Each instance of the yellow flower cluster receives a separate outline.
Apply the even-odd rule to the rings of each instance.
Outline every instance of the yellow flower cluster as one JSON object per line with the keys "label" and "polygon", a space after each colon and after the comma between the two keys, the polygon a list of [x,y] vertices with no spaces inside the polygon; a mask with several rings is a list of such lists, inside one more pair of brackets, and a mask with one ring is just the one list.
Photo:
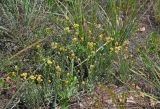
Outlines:
{"label": "yellow flower cluster", "polygon": [[43,81],[42,76],[43,75],[37,75],[37,79],[36,79],[38,82],[42,82]]}
{"label": "yellow flower cluster", "polygon": [[63,47],[59,47],[59,51],[62,52],[66,52],[67,50],[67,49]]}
{"label": "yellow flower cluster", "polygon": [[37,78],[33,75],[32,74],[29,78],[32,80],[35,80]]}
{"label": "yellow flower cluster", "polygon": [[94,69],[95,66],[94,65],[90,65],[90,70]]}
{"label": "yellow flower cluster", "polygon": [[36,47],[38,49],[41,47],[40,44],[37,44]]}
{"label": "yellow flower cluster", "polygon": [[66,33],[70,33],[71,31],[69,27],[65,27],[64,30]]}
{"label": "yellow flower cluster", "polygon": [[112,37],[106,37],[106,42],[109,43],[114,40]]}
{"label": "yellow flower cluster", "polygon": [[98,39],[101,40],[103,39],[103,34],[99,34],[101,35],[98,35]]}
{"label": "yellow flower cluster", "polygon": [[73,59],[76,57],[74,52],[72,50],[71,53],[70,58]]}
{"label": "yellow flower cluster", "polygon": [[73,59],[75,58],[75,54],[73,52],[71,55],[72,60]]}
{"label": "yellow flower cluster", "polygon": [[47,81],[50,83],[53,81],[49,80]]}
{"label": "yellow flower cluster", "polygon": [[79,36],[81,42],[82,41],[83,42],[84,41],[84,37],[83,36]]}
{"label": "yellow flower cluster", "polygon": [[93,49],[93,48],[95,45],[95,43],[93,42],[88,42],[87,44],[87,48],[92,49]]}
{"label": "yellow flower cluster", "polygon": [[85,85],[86,84],[85,81],[82,81],[82,85]]}
{"label": "yellow flower cluster", "polygon": [[61,68],[58,64],[55,68],[56,73],[58,78],[60,78],[61,70]]}
{"label": "yellow flower cluster", "polygon": [[75,24],[72,26],[76,29],[79,28],[79,24]]}
{"label": "yellow flower cluster", "polygon": [[16,72],[12,71],[14,72],[11,72],[11,74],[14,78],[16,76]]}
{"label": "yellow flower cluster", "polygon": [[119,53],[119,51],[120,51],[122,47],[120,46],[116,46],[115,49],[115,53]]}
{"label": "yellow flower cluster", "polygon": [[47,62],[48,65],[51,65],[53,62],[52,61],[48,59]]}
{"label": "yellow flower cluster", "polygon": [[89,35],[92,35],[92,31],[90,29],[89,31]]}
{"label": "yellow flower cluster", "polygon": [[[37,80],[39,82],[43,81],[42,76],[43,75],[37,75],[33,76],[35,75],[31,75],[30,74],[29,79],[33,80]],[[20,75],[24,81],[25,80],[26,80],[28,75],[26,72],[25,72]]]}
{"label": "yellow flower cluster", "polygon": [[54,42],[52,42],[51,45],[52,48],[54,49],[58,48],[58,43]]}
{"label": "yellow flower cluster", "polygon": [[67,50],[67,49],[56,42],[52,42],[51,45],[52,50],[53,49],[56,49],[60,51],[61,52],[66,52]]}
{"label": "yellow flower cluster", "polygon": [[75,44],[79,41],[78,40],[75,36],[72,40],[72,43]]}
{"label": "yellow flower cluster", "polygon": [[122,45],[121,47],[117,41],[115,44],[115,53],[119,53],[120,49],[121,51]]}
{"label": "yellow flower cluster", "polygon": [[15,70],[18,70],[19,68],[16,64],[15,66]]}
{"label": "yellow flower cluster", "polygon": [[110,49],[111,52],[114,50],[112,46]]}
{"label": "yellow flower cluster", "polygon": [[120,46],[118,42],[116,42],[115,45],[114,49],[112,46],[110,49],[111,52],[113,52],[113,51],[118,54],[119,52],[122,48],[121,44]]}
{"label": "yellow flower cluster", "polygon": [[129,41],[127,40],[126,41],[125,40],[123,44],[125,47],[126,52],[127,51],[129,46]]}
{"label": "yellow flower cluster", "polygon": [[70,82],[66,80],[64,82],[65,86],[66,85]]}
{"label": "yellow flower cluster", "polygon": [[20,75],[25,81],[27,79],[27,75],[29,75],[25,72]]}
{"label": "yellow flower cluster", "polygon": [[48,34],[52,34],[53,32],[52,28],[49,28],[49,27],[45,29],[45,32]]}
{"label": "yellow flower cluster", "polygon": [[61,69],[59,65],[58,64],[55,68],[56,72],[61,72]]}
{"label": "yellow flower cluster", "polygon": [[129,41],[127,39],[125,42],[124,40],[124,45],[127,45],[125,46],[129,45]]}
{"label": "yellow flower cluster", "polygon": [[36,76],[32,75],[29,77],[31,80],[37,80],[38,82],[42,82],[43,81],[42,76],[43,75],[34,75]]}

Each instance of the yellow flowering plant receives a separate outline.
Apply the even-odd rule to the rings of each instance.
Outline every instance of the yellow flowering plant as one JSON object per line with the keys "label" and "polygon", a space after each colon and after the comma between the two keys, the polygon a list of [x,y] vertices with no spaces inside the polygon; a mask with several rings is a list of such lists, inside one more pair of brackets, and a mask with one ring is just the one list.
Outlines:
{"label": "yellow flowering plant", "polygon": [[65,27],[64,30],[66,33],[70,33],[71,31],[69,27]]}
{"label": "yellow flowering plant", "polygon": [[43,80],[42,75],[37,75],[36,79],[38,82],[42,82]]}
{"label": "yellow flowering plant", "polygon": [[[25,37],[15,38],[22,40],[16,44],[23,50],[17,52],[13,57],[17,57],[16,63],[17,67],[12,71],[15,71],[14,75],[23,79],[24,85],[23,89],[24,91],[22,98],[27,101],[23,104],[28,108],[33,109],[43,108],[43,104],[49,106],[45,108],[55,108],[57,105],[63,109],[69,106],[67,104],[71,96],[75,95],[79,95],[79,91],[83,91],[85,92],[93,90],[97,82],[106,83],[117,82],[113,76],[115,69],[112,67],[113,61],[121,61],[117,69],[121,74],[116,76],[124,79],[122,75],[127,75],[123,71],[129,72],[122,66],[126,64],[126,60],[122,60],[121,57],[124,45],[122,45],[127,38],[132,35],[134,24],[135,19],[131,17],[135,15],[129,16],[127,12],[127,18],[123,20],[121,19],[122,15],[120,15],[126,12],[120,8],[127,7],[129,2],[125,6],[124,2],[116,2],[111,0],[107,1],[107,7],[106,4],[101,5],[100,1],[96,0],[92,2],[85,0],[81,0],[59,1],[49,0],[43,3],[38,3],[38,1],[31,2],[29,1],[26,3],[22,0],[22,2],[17,1],[15,5],[8,7],[16,7],[12,11],[17,11],[17,3],[19,7],[23,6],[22,10],[24,10],[24,19],[19,19],[20,12],[15,12],[16,17],[13,17],[14,19],[13,25],[18,25],[18,27],[22,27],[15,31],[13,27],[10,29],[12,34],[13,32],[15,36],[23,36]],[[129,10],[135,7],[129,7]],[[25,33],[18,34],[23,31]],[[132,14],[133,11],[128,11]],[[32,16],[37,14],[39,16]],[[24,68],[27,73],[23,71]],[[29,47],[25,46],[29,44]],[[19,71],[22,71],[21,75]],[[5,1],[8,3],[9,0]],[[49,6],[46,5],[48,2]],[[12,12],[6,12],[9,13],[14,13]],[[28,43],[27,41],[32,41]],[[17,23],[20,21],[20,24]],[[50,105],[54,105],[50,107]],[[8,20],[11,21],[12,19]]]}
{"label": "yellow flowering plant", "polygon": [[53,62],[52,61],[48,59],[47,62],[48,65],[51,65]]}
{"label": "yellow flowering plant", "polygon": [[25,72],[20,75],[22,78],[22,79],[26,80],[27,79],[27,75],[29,75]]}

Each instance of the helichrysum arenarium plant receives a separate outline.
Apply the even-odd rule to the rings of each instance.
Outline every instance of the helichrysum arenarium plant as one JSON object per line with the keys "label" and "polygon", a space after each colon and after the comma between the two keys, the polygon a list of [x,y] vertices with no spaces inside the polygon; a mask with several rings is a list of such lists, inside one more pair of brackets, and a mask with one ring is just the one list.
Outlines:
{"label": "helichrysum arenarium plant", "polygon": [[[29,0],[25,0],[21,2],[15,2],[20,4],[20,8],[24,6],[24,19],[21,20],[24,23],[16,22],[17,25],[23,24],[22,26],[27,30],[28,36],[35,36],[40,38],[44,37],[48,37],[49,40],[45,41],[38,41],[35,45],[35,41],[30,47],[22,46],[25,48],[12,57],[12,59],[16,58],[20,56],[25,52],[29,51],[33,51],[27,58],[20,62],[16,62],[18,63],[20,68],[23,66],[31,67],[33,68],[29,71],[18,70],[18,74],[25,83],[23,90],[24,90],[22,98],[26,101],[26,106],[31,106],[31,108],[38,108],[39,105],[55,107],[58,104],[66,109],[68,102],[70,96],[88,88],[90,85],[93,90],[94,83],[99,81],[104,82],[109,82],[110,75],[109,70],[113,61],[117,58],[117,55],[121,53],[124,48],[123,44],[125,40],[133,34],[135,30],[135,23],[136,7],[135,0],[129,0],[127,3],[122,0],[119,3],[115,1],[108,0],[106,4],[101,5],[103,1],[95,0],[82,0],[66,1],[62,2],[58,0],[53,1],[49,0],[46,4],[46,2],[40,1],[41,7],[37,9],[38,2]],[[121,78],[126,78],[123,75],[123,65],[122,67]],[[15,14],[10,14],[14,16],[19,16],[18,15],[17,9]],[[31,65],[27,64],[27,62],[32,63]],[[4,10],[8,8],[5,5]],[[18,18],[14,17],[17,22]],[[19,6],[19,5],[14,3],[14,5]],[[27,36],[28,40],[31,38]],[[8,1],[7,3],[12,3]],[[38,18],[42,18],[41,20]]]}

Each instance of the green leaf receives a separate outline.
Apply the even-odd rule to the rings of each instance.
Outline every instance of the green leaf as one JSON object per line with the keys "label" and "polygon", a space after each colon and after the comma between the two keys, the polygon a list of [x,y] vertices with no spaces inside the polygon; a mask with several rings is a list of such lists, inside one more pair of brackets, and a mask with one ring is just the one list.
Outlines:
{"label": "green leaf", "polygon": [[82,53],[86,52],[86,48],[82,45],[80,44],[78,45],[77,46],[78,52]]}
{"label": "green leaf", "polygon": [[4,78],[0,78],[0,87],[3,87],[5,83],[5,82]]}

